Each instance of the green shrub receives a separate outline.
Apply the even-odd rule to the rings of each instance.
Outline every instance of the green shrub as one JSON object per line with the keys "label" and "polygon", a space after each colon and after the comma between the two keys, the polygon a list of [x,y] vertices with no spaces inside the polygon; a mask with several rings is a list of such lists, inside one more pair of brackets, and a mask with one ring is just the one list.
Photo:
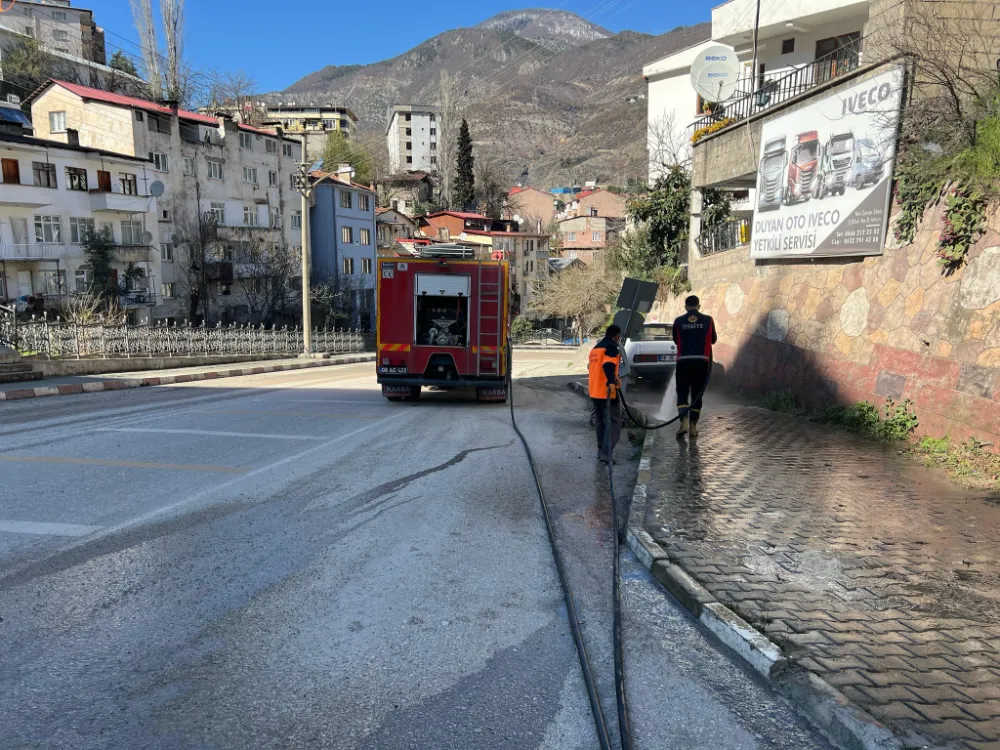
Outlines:
{"label": "green shrub", "polygon": [[805,407],[789,389],[784,391],[776,391],[765,394],[761,399],[762,405],[766,408],[776,412],[799,415],[806,413]]}

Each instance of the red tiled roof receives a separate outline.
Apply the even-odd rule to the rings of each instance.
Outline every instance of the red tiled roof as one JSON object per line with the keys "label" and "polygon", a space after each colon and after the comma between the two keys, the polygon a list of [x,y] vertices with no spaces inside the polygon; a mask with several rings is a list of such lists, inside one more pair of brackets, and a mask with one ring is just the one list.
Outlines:
{"label": "red tiled roof", "polygon": [[432,213],[426,215],[426,218],[433,218],[439,216],[446,215],[466,219],[476,219],[490,221],[488,217],[475,213],[460,212],[454,211],[446,210],[444,211],[439,211]]}
{"label": "red tiled roof", "polygon": [[[167,115],[172,114],[171,107],[147,100],[126,96],[60,80],[52,79],[50,83],[60,86],[85,99]],[[185,110],[177,110],[180,118],[217,127],[219,123],[216,118],[198,113]]]}

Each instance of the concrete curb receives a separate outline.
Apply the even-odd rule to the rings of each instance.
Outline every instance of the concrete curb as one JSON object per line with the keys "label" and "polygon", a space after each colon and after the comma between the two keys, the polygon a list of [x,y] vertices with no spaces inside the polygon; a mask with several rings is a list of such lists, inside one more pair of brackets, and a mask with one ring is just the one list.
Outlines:
{"label": "concrete curb", "polygon": [[310,368],[374,362],[377,357],[373,354],[348,357],[336,360],[330,359],[308,361],[279,365],[267,365],[248,367],[236,367],[213,371],[164,376],[152,376],[141,378],[128,378],[52,386],[46,386],[0,391],[0,401],[4,401],[97,392],[207,380]]}
{"label": "concrete curb", "polygon": [[[646,431],[637,480],[631,501],[625,541],[637,558],[673,597],[721,641],[780,692],[797,703],[816,726],[839,747],[849,750],[903,750],[904,744],[886,727],[821,678],[787,660],[780,648],[717,599],[681,567],[672,561],[668,553],[644,529],[641,521],[650,495],[656,492],[652,479],[652,448],[655,443],[655,432]],[[588,395],[586,384],[574,381],[569,384],[569,389],[582,395]]]}

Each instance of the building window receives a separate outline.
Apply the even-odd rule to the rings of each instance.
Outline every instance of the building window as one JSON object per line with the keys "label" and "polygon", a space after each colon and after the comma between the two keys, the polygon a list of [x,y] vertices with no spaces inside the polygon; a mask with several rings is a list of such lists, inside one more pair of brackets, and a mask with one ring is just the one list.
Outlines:
{"label": "building window", "polygon": [[78,268],[74,274],[74,284],[76,292],[82,294],[87,292],[89,288],[88,270],[83,268]]}
{"label": "building window", "polygon": [[210,214],[214,220],[219,225],[225,225],[226,221],[225,208],[225,204],[220,202],[212,202],[210,205]]}
{"label": "building window", "polygon": [[208,178],[215,180],[223,180],[223,163],[215,160],[207,160],[208,170]]}
{"label": "building window", "polygon": [[301,210],[293,210],[291,216],[291,229],[302,229],[302,214]]}
{"label": "building window", "polygon": [[343,258],[343,273],[346,275],[354,275],[354,258]]}
{"label": "building window", "polygon": [[33,26],[26,26],[24,32],[27,37],[34,38],[35,34],[35,30]]}
{"label": "building window", "polygon": [[406,140],[405,145],[406,150],[412,150],[412,143],[411,141],[407,141]]}
{"label": "building window", "polygon": [[195,174],[196,167],[196,163],[194,157],[183,157],[183,174],[187,176],[191,176]]}
{"label": "building window", "polygon": [[274,229],[281,228],[282,224],[282,220],[281,213],[279,208],[272,208],[270,218],[270,227]]}
{"label": "building window", "polygon": [[173,299],[175,294],[175,284],[172,282],[161,284],[161,295],[163,299]]}
{"label": "building window", "polygon": [[567,241],[572,242],[576,240],[576,233],[574,232],[568,232],[566,237]]}
{"label": "building window", "polygon": [[267,139],[265,142],[265,149],[266,153],[272,153],[276,154],[278,150],[277,146],[277,142],[271,139]]}
{"label": "building window", "polygon": [[173,262],[174,258],[173,248],[173,244],[169,243],[162,243],[160,247],[161,249],[161,261],[166,262]]}
{"label": "building window", "polygon": [[141,123],[144,119],[144,114],[141,110],[136,110],[135,113],[135,120]]}
{"label": "building window", "polygon": [[53,11],[52,16],[53,20],[63,22],[67,21],[67,13],[64,11]]}
{"label": "building window", "polygon": [[432,113],[429,116],[430,121],[433,122],[436,120],[436,115]]}
{"label": "building window", "polygon": [[437,150],[436,149],[436,145],[437,145],[435,141],[431,141],[430,144],[430,149],[433,151]]}
{"label": "building window", "polygon": [[121,220],[122,240],[122,245],[138,245],[142,244],[142,222],[138,220]]}
{"label": "building window", "polygon": [[269,186],[274,187],[278,187],[278,172],[274,170],[269,170]]}
{"label": "building window", "polygon": [[54,111],[49,113],[50,133],[58,133],[65,132],[67,128],[67,117],[65,111]]}
{"label": "building window", "polygon": [[70,218],[71,244],[80,244],[91,234],[95,232],[95,222],[93,218],[75,217]]}
{"label": "building window", "polygon": [[436,132],[437,132],[436,128],[430,128],[429,134],[432,136],[436,136]]}
{"label": "building window", "polygon": [[590,206],[589,209],[589,215],[592,217],[597,217],[598,215],[598,208],[595,206]]}
{"label": "building window", "polygon": [[83,191],[88,191],[87,173],[86,168],[66,167],[66,186],[68,190]]}
{"label": "building window", "polygon": [[244,206],[243,211],[243,222],[245,226],[258,226],[258,211],[256,206]]}
{"label": "building window", "polygon": [[167,155],[163,153],[149,151],[149,159],[153,164],[154,170],[162,172],[168,172],[168,166]]}
{"label": "building window", "polygon": [[121,188],[121,192],[126,195],[138,195],[136,174],[128,173],[119,173],[119,181]]}
{"label": "building window", "polygon": [[362,258],[362,262],[361,265],[363,274],[372,274],[372,258]]}
{"label": "building window", "polygon": [[33,173],[35,186],[51,188],[57,188],[57,183],[55,165],[50,163],[33,162]]}
{"label": "building window", "polygon": [[54,40],[59,41],[69,41],[69,35],[67,31],[63,30],[53,30],[53,36]]}
{"label": "building window", "polygon": [[292,145],[285,142],[282,146],[282,152],[284,156],[288,157],[292,157]]}
{"label": "building window", "polygon": [[437,162],[437,156],[433,155],[430,158],[430,163],[432,164],[436,164]]}
{"label": "building window", "polygon": [[221,255],[223,261],[232,262],[234,259],[234,252],[232,247],[227,246],[222,249],[222,257]]}
{"label": "building window", "polygon": [[352,227],[344,226],[341,231],[342,236],[341,239],[343,244],[349,244],[353,242],[353,231]]}
{"label": "building window", "polygon": [[257,172],[256,168],[250,167],[243,167],[243,182],[250,184],[257,184]]}
{"label": "building window", "polygon": [[405,121],[409,122],[410,121],[412,116],[411,113],[406,113],[404,117]]}
{"label": "building window", "polygon": [[169,116],[153,113],[149,113],[147,120],[147,129],[151,132],[168,135],[171,133],[171,128]]}
{"label": "building window", "polygon": [[406,128],[405,131],[405,135],[410,136],[412,135],[412,129],[410,128]]}
{"label": "building window", "polygon": [[241,149],[252,150],[252,137],[250,133],[244,132],[239,132],[239,144]]}
{"label": "building window", "polygon": [[342,190],[340,193],[340,208],[351,209],[352,207],[352,194],[350,191],[346,191]]}
{"label": "building window", "polygon": [[413,160],[412,156],[407,156],[406,159],[406,163],[411,164],[412,164]]}
{"label": "building window", "polygon": [[599,242],[601,239],[601,233],[599,232],[593,232],[592,235],[592,241],[595,242]]}
{"label": "building window", "polygon": [[36,243],[62,243],[60,216],[50,216],[42,215],[34,217],[35,239]]}
{"label": "building window", "polygon": [[160,212],[159,222],[170,222],[172,219],[171,211],[168,209],[162,209]]}
{"label": "building window", "polygon": [[795,40],[796,39],[792,38],[782,40],[781,45],[781,54],[790,54],[794,52],[795,46]]}
{"label": "building window", "polygon": [[42,270],[36,273],[40,275],[41,290],[44,294],[51,295],[60,295],[65,293],[65,271],[47,270]]}
{"label": "building window", "polygon": [[370,196],[361,194],[363,195],[359,195],[359,201],[358,206],[359,210],[366,212],[370,210]]}
{"label": "building window", "polygon": [[370,230],[366,228],[362,228],[359,230],[360,238],[360,244],[365,245],[370,245]]}

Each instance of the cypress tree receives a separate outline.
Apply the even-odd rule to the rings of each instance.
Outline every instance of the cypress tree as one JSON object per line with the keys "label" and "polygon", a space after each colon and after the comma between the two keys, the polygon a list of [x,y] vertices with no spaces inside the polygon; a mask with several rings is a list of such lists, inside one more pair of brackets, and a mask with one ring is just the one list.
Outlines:
{"label": "cypress tree", "polygon": [[474,208],[475,198],[474,171],[474,160],[471,136],[467,122],[463,117],[457,139],[457,169],[453,192],[453,202],[458,209],[467,209]]}

